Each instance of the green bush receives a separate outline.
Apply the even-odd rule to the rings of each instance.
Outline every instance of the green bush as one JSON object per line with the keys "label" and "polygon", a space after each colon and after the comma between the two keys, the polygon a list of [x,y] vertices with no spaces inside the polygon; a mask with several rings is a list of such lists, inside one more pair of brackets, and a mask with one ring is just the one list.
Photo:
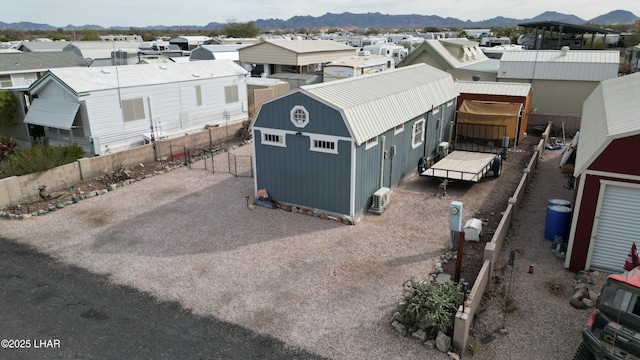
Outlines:
{"label": "green bush", "polygon": [[456,312],[458,308],[462,303],[464,298],[464,294],[460,285],[457,285],[450,281],[441,283],[432,283],[426,280],[418,281],[412,278],[403,284],[403,298],[399,301],[398,310],[399,315],[396,319],[414,331],[420,329],[424,330],[430,338],[435,338],[440,330],[446,334],[450,334],[453,327]]}
{"label": "green bush", "polygon": [[26,150],[16,152],[8,156],[8,160],[1,170],[3,176],[19,176],[44,171],[55,167],[74,162],[84,155],[84,150],[78,144],[74,143],[68,145],[55,147],[39,144]]}

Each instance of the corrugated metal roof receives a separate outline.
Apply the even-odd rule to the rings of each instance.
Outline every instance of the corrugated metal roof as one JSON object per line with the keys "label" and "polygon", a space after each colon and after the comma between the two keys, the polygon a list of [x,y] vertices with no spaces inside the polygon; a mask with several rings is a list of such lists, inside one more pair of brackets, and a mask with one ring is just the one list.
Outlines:
{"label": "corrugated metal roof", "polygon": [[[69,68],[53,69],[49,72],[63,82],[77,93],[109,89],[178,82],[203,80],[209,78],[244,75],[249,73],[231,60],[203,60],[183,63],[149,64],[81,68]],[[49,77],[49,73],[31,87],[35,88]]]}
{"label": "corrugated metal roof", "polygon": [[618,51],[593,50],[570,50],[563,55],[563,50],[526,50],[505,52],[500,60],[498,78],[531,79],[566,80],[593,81],[601,81],[617,77],[620,60],[620,55]]}
{"label": "corrugated metal roof", "polygon": [[[266,40],[265,42],[291,51],[297,53],[310,53],[328,51],[334,51],[349,50],[355,52],[355,48],[335,41],[327,40],[293,40],[276,39],[272,40]],[[251,44],[250,47],[259,46],[264,43]]]}
{"label": "corrugated metal roof", "polygon": [[358,145],[393,128],[421,115],[426,113],[434,108],[455,98],[459,95],[452,78],[450,74],[425,64],[419,64],[361,77],[319,84],[309,85],[300,87],[300,91],[341,111],[353,137]]}
{"label": "corrugated metal roof", "polygon": [[72,45],[72,42],[58,41],[54,41],[56,42],[50,41],[52,42],[22,42],[19,47],[20,49],[24,48],[28,52],[59,52],[63,51],[67,47]]}
{"label": "corrugated metal roof", "polygon": [[465,48],[468,59],[461,59],[450,52],[445,45],[448,43],[460,48],[467,47],[475,47],[479,43],[472,42],[466,39],[459,39],[454,38],[450,39],[426,39],[421,46],[428,46],[434,51],[453,68],[459,68],[486,61],[488,59],[482,51],[476,51],[475,54],[471,54],[471,50]]}
{"label": "corrugated metal roof", "polygon": [[139,51],[139,47],[141,43],[137,42],[121,41],[83,41],[81,42],[73,42],[73,46],[78,49],[75,51],[80,54],[83,58],[100,59],[111,59],[111,53],[115,51],[124,51],[137,53]]}
{"label": "corrugated metal roof", "polygon": [[531,89],[531,84],[525,83],[494,82],[480,81],[461,81],[456,81],[456,86],[459,93],[480,94],[526,97],[529,93]]}
{"label": "corrugated metal roof", "polygon": [[640,73],[636,73],[601,82],[600,84],[587,99],[584,104],[574,174],[578,175],[585,171],[596,158],[613,140],[640,134],[640,93]]}
{"label": "corrugated metal roof", "polygon": [[34,99],[34,100],[25,117],[24,122],[30,124],[52,127],[62,129],[71,129],[74,119],[79,107],[79,103],[74,103],[48,100],[44,99]]}

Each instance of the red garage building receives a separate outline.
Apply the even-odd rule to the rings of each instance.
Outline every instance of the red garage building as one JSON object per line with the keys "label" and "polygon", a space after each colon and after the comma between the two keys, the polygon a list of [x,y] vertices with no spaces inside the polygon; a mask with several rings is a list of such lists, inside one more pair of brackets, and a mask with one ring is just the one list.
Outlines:
{"label": "red garage building", "polygon": [[635,156],[640,156],[640,73],[617,78],[603,81],[584,102],[574,174],[576,178],[575,204],[570,231],[565,267],[571,270],[596,269],[622,273],[625,260],[633,242],[640,243],[640,160]]}

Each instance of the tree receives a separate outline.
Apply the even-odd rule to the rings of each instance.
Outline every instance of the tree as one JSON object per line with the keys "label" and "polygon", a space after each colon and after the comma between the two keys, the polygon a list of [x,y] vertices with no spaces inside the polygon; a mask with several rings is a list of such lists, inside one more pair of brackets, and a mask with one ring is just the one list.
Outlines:
{"label": "tree", "polygon": [[18,114],[18,105],[19,105],[17,97],[11,92],[7,90],[0,90],[0,126],[5,127],[14,127],[17,123],[15,119]]}
{"label": "tree", "polygon": [[229,20],[225,26],[223,27],[222,31],[227,37],[238,38],[253,38],[258,37],[259,31],[254,22],[252,21],[245,23],[239,23],[234,20]]}
{"label": "tree", "polygon": [[81,40],[86,41],[95,41],[100,40],[100,33],[96,30],[84,29],[80,31]]}

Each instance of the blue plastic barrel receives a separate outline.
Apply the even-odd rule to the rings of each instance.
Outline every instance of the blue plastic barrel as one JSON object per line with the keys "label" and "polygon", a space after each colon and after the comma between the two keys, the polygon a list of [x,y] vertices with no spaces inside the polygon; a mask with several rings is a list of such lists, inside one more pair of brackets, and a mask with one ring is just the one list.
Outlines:
{"label": "blue plastic barrel", "polygon": [[568,206],[556,205],[549,205],[547,209],[545,225],[545,231],[544,238],[550,241],[554,241],[555,236],[561,236],[567,240],[571,221],[571,214],[572,210]]}
{"label": "blue plastic barrel", "polygon": [[561,199],[550,199],[548,203],[548,206],[555,205],[570,207],[571,207],[571,202],[567,200]]}

